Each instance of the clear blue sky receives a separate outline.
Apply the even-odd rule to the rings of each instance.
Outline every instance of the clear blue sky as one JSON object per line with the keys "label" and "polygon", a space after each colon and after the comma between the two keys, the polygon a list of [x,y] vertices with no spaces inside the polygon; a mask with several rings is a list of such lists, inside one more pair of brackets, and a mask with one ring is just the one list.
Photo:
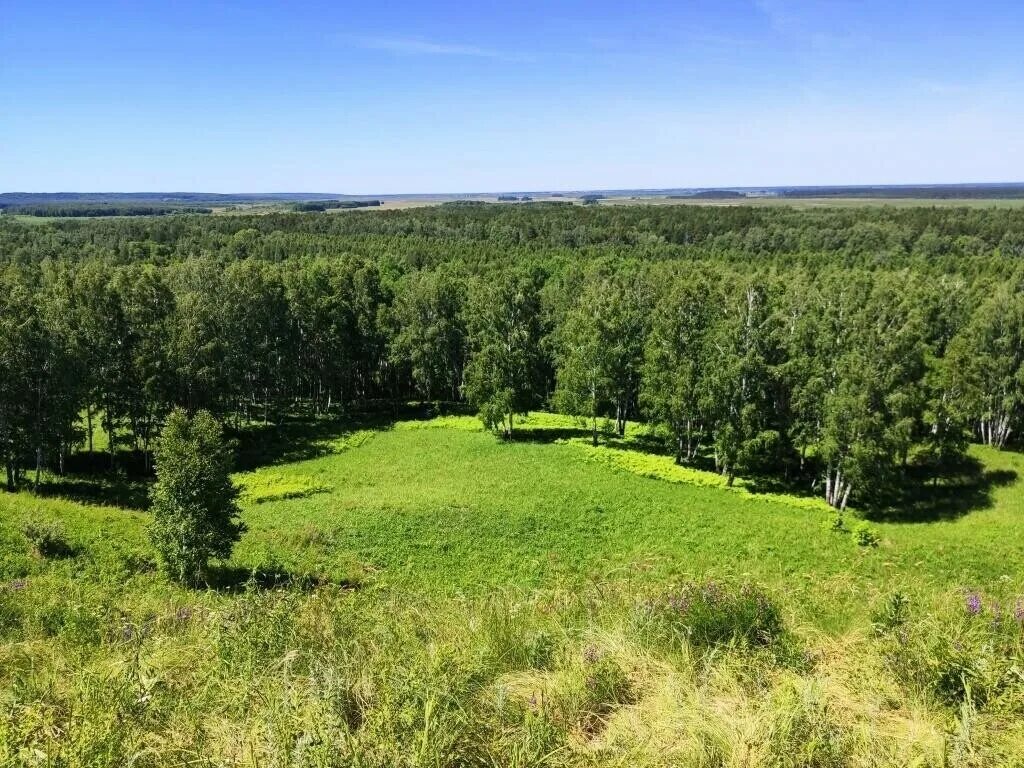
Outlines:
{"label": "clear blue sky", "polygon": [[620,0],[437,2],[316,2],[81,2],[0,0],[0,191],[317,191],[355,194],[642,187],[986,181],[1024,181],[1024,5],[1018,0],[994,2],[903,1],[717,0],[627,3]]}

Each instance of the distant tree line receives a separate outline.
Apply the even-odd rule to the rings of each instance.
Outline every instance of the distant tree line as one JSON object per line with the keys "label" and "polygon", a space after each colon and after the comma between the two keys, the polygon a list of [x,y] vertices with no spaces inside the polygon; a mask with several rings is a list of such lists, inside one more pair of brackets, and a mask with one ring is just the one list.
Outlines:
{"label": "distant tree line", "polygon": [[938,199],[992,199],[1019,199],[1024,196],[1024,184],[1014,183],[992,183],[988,184],[913,185],[799,187],[791,188],[773,189],[771,193],[788,198],[869,198],[880,199],[891,198]]}
{"label": "distant tree line", "polygon": [[635,419],[650,421],[679,462],[716,467],[725,477],[752,476],[807,485],[837,507],[951,471],[973,439],[1001,449],[1019,437],[1024,411],[1024,212],[994,209],[870,209],[802,212],[788,209],[652,207],[594,209],[530,204],[523,206],[444,206],[355,217],[312,217],[293,214],[51,222],[40,226],[0,220],[0,444],[8,487],[19,487],[44,468],[61,471],[69,452],[90,444],[94,424],[110,434],[110,463],[120,446],[150,457],[154,435],[174,408],[209,411],[228,424],[279,419],[292,413],[339,413],[361,402],[418,400],[466,401],[497,433],[513,437],[519,415],[546,406],[580,417],[595,442]]}
{"label": "distant tree line", "polygon": [[122,216],[162,216],[172,214],[212,214],[212,208],[192,206],[163,206],[122,204],[116,205],[94,204],[80,204],[10,206],[2,210],[4,213],[40,217],[99,217]]}
{"label": "distant tree line", "polygon": [[382,204],[380,200],[324,200],[320,201],[298,202],[293,205],[293,209],[298,212],[316,212],[325,211],[331,209],[351,209],[367,207],[378,207]]}

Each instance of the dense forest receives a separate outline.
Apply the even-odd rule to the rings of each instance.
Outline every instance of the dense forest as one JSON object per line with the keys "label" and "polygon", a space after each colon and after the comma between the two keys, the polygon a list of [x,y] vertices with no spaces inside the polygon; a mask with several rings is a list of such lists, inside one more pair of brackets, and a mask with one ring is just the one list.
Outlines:
{"label": "dense forest", "polygon": [[334,199],[330,200],[325,200],[294,203],[292,207],[294,211],[301,212],[318,212],[335,209],[348,209],[370,207],[378,207],[382,204],[380,200],[341,200]]}
{"label": "dense forest", "polygon": [[77,203],[75,204],[52,204],[13,206],[2,210],[4,214],[33,216],[38,217],[101,217],[124,216],[161,216],[173,214],[212,214],[212,208],[195,206],[147,205],[125,203],[113,204],[91,203]]}
{"label": "dense forest", "polygon": [[713,467],[727,477],[756,477],[821,495],[836,507],[870,502],[905,484],[933,481],[956,467],[971,439],[1002,448],[1019,437],[1024,410],[1024,210],[920,207],[799,210],[784,208],[676,206],[614,207],[529,203],[515,206],[462,205],[328,217],[297,213],[244,216],[68,220],[29,225],[0,217],[0,443],[8,488],[18,488],[44,469],[60,472],[69,453],[92,440],[94,422],[110,434],[110,462],[119,448],[138,451],[148,463],[154,435],[174,406],[209,410],[229,425],[414,400],[464,402],[500,435],[512,438],[518,414],[547,407],[580,417],[596,442],[638,418],[654,424],[679,462]]}

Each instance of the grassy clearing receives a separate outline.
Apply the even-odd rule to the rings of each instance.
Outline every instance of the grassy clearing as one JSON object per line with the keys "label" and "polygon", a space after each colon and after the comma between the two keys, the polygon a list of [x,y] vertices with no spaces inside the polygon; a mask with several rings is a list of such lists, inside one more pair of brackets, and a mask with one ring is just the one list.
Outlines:
{"label": "grassy clearing", "polygon": [[[482,430],[474,417],[450,416],[349,430],[310,428],[305,446],[261,444],[266,459],[237,474],[248,532],[210,590],[192,591],[169,585],[154,569],[142,506],[121,495],[122,507],[83,502],[80,485],[62,485],[69,498],[0,494],[0,759],[12,765],[265,766],[505,765],[868,766],[1020,765],[1024,742],[1024,656],[1020,620],[1024,456],[972,449],[993,482],[971,491],[964,505],[914,515],[915,522],[875,522],[879,547],[860,547],[850,531],[830,531],[831,515],[809,499],[722,489],[716,475],[676,467],[663,457],[639,451],[644,433],[632,427],[625,440],[591,448],[570,418],[537,413],[517,426],[519,440],[504,444]],[[35,550],[23,533],[27,521],[54,525],[67,549]]]}

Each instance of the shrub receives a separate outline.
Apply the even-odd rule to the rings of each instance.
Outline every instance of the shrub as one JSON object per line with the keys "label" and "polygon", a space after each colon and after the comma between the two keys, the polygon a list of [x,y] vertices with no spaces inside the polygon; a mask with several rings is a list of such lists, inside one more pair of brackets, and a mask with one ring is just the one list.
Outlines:
{"label": "shrub", "polygon": [[877,547],[880,541],[880,537],[876,530],[869,525],[866,521],[860,521],[853,527],[852,534],[857,544],[862,547]]}
{"label": "shrub", "polygon": [[709,646],[728,643],[756,646],[770,645],[784,634],[783,618],[777,605],[760,587],[746,583],[738,588],[710,581],[702,584],[688,583],[668,591],[645,605],[644,614],[648,627],[658,636],[671,642],[685,641],[698,646]]}
{"label": "shrub", "polygon": [[892,631],[906,624],[909,618],[909,600],[903,592],[894,592],[887,599],[881,609],[876,612],[873,618],[873,626],[878,634]]}
{"label": "shrub", "polygon": [[25,523],[23,533],[37,555],[47,558],[61,558],[68,557],[74,554],[74,549],[68,541],[65,530],[59,522],[39,519],[32,519]]}
{"label": "shrub", "polygon": [[227,558],[245,527],[236,519],[238,491],[230,479],[231,454],[223,438],[221,427],[209,413],[200,410],[192,419],[180,408],[169,416],[160,437],[155,454],[157,480],[151,491],[153,518],[151,538],[165,568],[172,577],[184,583],[195,584],[204,579],[210,557]]}
{"label": "shrub", "polygon": [[841,512],[839,512],[827,523],[827,530],[838,533],[845,533],[849,531],[848,527],[846,525],[845,520]]}
{"label": "shrub", "polygon": [[967,702],[980,708],[998,701],[1001,710],[1024,714],[1024,690],[1020,683],[1020,671],[1024,666],[1024,603],[1013,601],[1001,602],[978,592],[967,592],[960,605],[946,605],[915,620],[905,617],[903,621],[889,629],[879,626],[887,666],[905,684],[927,691],[947,704],[958,705]]}

